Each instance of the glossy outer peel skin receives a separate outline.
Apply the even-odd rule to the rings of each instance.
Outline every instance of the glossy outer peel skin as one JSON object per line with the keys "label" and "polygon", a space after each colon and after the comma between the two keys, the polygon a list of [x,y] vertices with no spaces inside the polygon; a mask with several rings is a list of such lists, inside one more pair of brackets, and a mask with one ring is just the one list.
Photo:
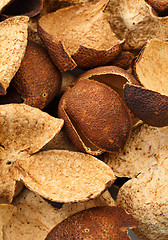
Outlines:
{"label": "glossy outer peel skin", "polygon": [[[83,144],[85,144],[85,140],[87,140],[86,147],[88,142],[97,148],[103,151],[114,152],[119,150],[123,148],[130,134],[131,128],[132,128],[130,116],[122,100],[116,92],[112,89],[106,85],[93,80],[85,79],[81,79],[76,82],[73,87],[64,94],[61,99],[59,103],[59,108],[58,112],[60,117],[64,119],[65,123],[65,128],[68,135],[76,146],[79,147],[78,144],[82,144],[81,143],[84,139]],[[74,140],[73,136],[76,130],[76,139]],[[83,140],[79,138],[83,136]]]}
{"label": "glossy outer peel skin", "polygon": [[28,42],[28,43],[24,57],[21,63],[21,65],[12,82],[13,85],[24,101],[25,104],[42,109],[50,102],[51,102],[54,97],[59,95],[59,93],[61,86],[61,75],[59,71],[55,66],[49,56],[45,49],[40,45],[36,43],[32,42]]}
{"label": "glossy outer peel skin", "polygon": [[44,16],[39,20],[38,27],[38,31],[40,36],[44,42],[53,61],[58,67],[61,71],[72,70],[77,66],[81,68],[91,68],[96,66],[103,65],[115,58],[118,55],[122,48],[123,40],[119,40],[112,31],[108,19],[108,15],[103,12],[108,2],[107,0],[103,0],[83,4],[79,4],[65,8],[59,10],[53,13],[48,14]]}
{"label": "glossy outer peel skin", "polygon": [[139,86],[134,85],[129,83],[126,83],[124,89],[124,97],[126,104],[131,111],[132,112],[140,119],[145,123],[150,124],[148,125],[159,127],[163,127],[168,125],[168,110],[167,112],[168,106],[168,96],[163,95],[157,92],[152,91]]}
{"label": "glossy outer peel skin", "polygon": [[124,240],[122,239],[128,240],[130,239],[127,233],[127,228],[134,228],[138,226],[138,221],[130,215],[125,212],[122,208],[116,207],[95,207],[84,211],[79,212],[68,218],[59,224],[54,228],[51,231],[48,235],[45,240],[64,239],[70,239],[68,240],[77,239],[88,239],[92,240],[97,239],[104,240],[102,239],[109,240]]}

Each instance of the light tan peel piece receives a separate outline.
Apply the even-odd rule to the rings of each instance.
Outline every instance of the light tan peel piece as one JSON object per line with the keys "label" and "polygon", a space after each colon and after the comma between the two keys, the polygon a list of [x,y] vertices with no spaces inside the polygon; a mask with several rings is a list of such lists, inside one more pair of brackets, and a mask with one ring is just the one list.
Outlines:
{"label": "light tan peel piece", "polygon": [[19,68],[21,61],[23,58],[26,49],[28,30],[27,32],[29,17],[25,16],[15,16],[17,17],[10,18],[4,21],[0,22],[0,95],[4,95],[5,94],[10,82],[16,73]]}
{"label": "light tan peel piece", "polygon": [[41,240],[45,239],[48,233],[54,226],[58,224],[65,219],[70,216],[77,212],[84,210],[88,208],[99,206],[107,206],[105,205],[113,206],[115,205],[114,201],[111,196],[109,192],[107,191],[100,197],[86,202],[78,203],[64,204],[61,209],[57,209],[48,203],[40,196],[26,189],[15,199],[13,203],[18,209],[4,229],[4,240],[13,240],[11,239],[19,240],[24,237],[24,240],[33,240],[31,239]]}
{"label": "light tan peel piece", "polygon": [[161,153],[168,150],[168,127],[159,128],[150,126],[144,124],[133,131],[123,151],[121,151],[117,154],[109,153],[111,154],[106,154],[104,159],[105,163],[109,165],[113,170],[115,175],[119,177],[126,177],[130,178],[135,177],[140,173],[148,170],[152,166],[159,163],[161,160]]}
{"label": "light tan peel piece", "polygon": [[111,29],[109,22],[109,15],[104,13],[104,10],[109,0],[103,0],[101,1],[95,1],[83,4],[78,4],[65,8],[60,9],[55,12],[46,15],[40,18],[38,26],[38,32],[40,36],[44,42],[53,61],[56,65],[61,71],[72,70],[77,66],[81,68],[89,68],[107,63],[109,62],[117,56],[121,50],[121,44],[125,41],[118,39]]}
{"label": "light tan peel piece", "polygon": [[21,174],[21,178],[25,184],[28,188],[44,197],[54,201],[67,203],[72,202],[85,201],[97,197],[107,189],[114,182],[115,178],[113,172],[110,167],[109,167],[101,161],[94,157],[93,156],[78,152],[72,152],[64,150],[49,150],[38,153],[29,157],[29,161],[23,159],[18,163]]}
{"label": "light tan peel piece", "polygon": [[63,120],[54,118],[36,108],[34,108],[24,104],[8,104],[6,105],[1,105],[0,108],[0,166],[0,202],[4,203],[11,202],[16,193],[17,192],[22,189],[18,185],[17,181],[20,181],[20,172],[18,166],[18,160],[23,159],[29,160],[29,154],[32,154],[38,151],[54,137],[61,129],[63,125]]}
{"label": "light tan peel piece", "polygon": [[150,6],[143,0],[110,0],[107,10],[110,12],[110,22],[113,30],[116,35],[121,39],[126,38],[125,49],[136,49],[142,46],[149,39],[154,38],[158,38],[162,40],[168,40],[168,33],[167,29],[168,23],[168,17],[160,17],[156,16],[152,10],[151,6]]}
{"label": "light tan peel piece", "polygon": [[168,235],[168,191],[167,193],[168,185],[167,167],[168,163],[167,153],[166,151],[162,159],[163,161],[161,165],[157,165],[153,167],[148,171],[139,175],[138,177],[128,181],[123,185],[119,191],[117,198],[117,204],[125,209],[129,213],[133,215],[138,220],[140,224],[138,228],[134,230],[138,237],[143,240],[160,240],[167,239]]}
{"label": "light tan peel piece", "polygon": [[17,211],[15,210],[17,210],[15,206],[7,204],[0,204],[0,240],[4,240],[3,230],[5,225],[6,225],[12,216],[13,213]]}
{"label": "light tan peel piece", "polygon": [[168,72],[168,42],[159,40],[160,39],[151,39],[151,40],[147,42],[142,52],[138,58],[135,64],[134,70],[137,77],[140,82],[145,88],[162,94],[168,96],[168,78],[167,80]]}

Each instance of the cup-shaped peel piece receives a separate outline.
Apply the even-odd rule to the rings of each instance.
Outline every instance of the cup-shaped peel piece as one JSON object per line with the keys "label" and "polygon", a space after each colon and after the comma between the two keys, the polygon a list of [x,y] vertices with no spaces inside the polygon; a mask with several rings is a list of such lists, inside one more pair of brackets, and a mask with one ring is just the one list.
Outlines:
{"label": "cup-shaped peel piece", "polygon": [[65,92],[61,99],[59,103],[58,112],[59,116],[65,121],[65,130],[67,134],[71,140],[77,147],[81,151],[85,151],[92,154],[99,154],[103,151],[111,152],[115,152],[123,148],[130,134],[132,126],[131,121],[130,115],[126,108],[124,103],[117,93],[112,89],[108,86],[102,83],[98,82],[94,80],[85,79],[81,79],[76,82],[72,88]]}
{"label": "cup-shaped peel piece", "polygon": [[153,9],[159,13],[165,12],[168,11],[168,1],[166,0],[145,0],[148,4],[152,6]]}
{"label": "cup-shaped peel piece", "polygon": [[55,11],[57,12],[50,13],[40,18],[38,25],[38,32],[40,36],[44,42],[53,61],[56,65],[61,71],[72,70],[77,66],[80,68],[92,68],[98,66],[103,65],[111,61],[118,55],[122,48],[123,40],[119,40],[113,32],[110,26],[108,19],[108,15],[103,12],[106,6],[107,6],[108,0],[103,0],[101,1],[96,1],[83,4],[78,4],[65,8]]}
{"label": "cup-shaped peel piece", "polygon": [[46,50],[40,45],[36,43],[29,41],[27,45],[26,51],[24,57],[22,61],[19,69],[14,78],[12,82],[13,85],[24,101],[25,104],[42,109],[50,102],[52,101],[54,97],[59,95],[60,90],[61,86],[61,75],[59,70],[55,66],[49,56]]}
{"label": "cup-shaped peel piece", "polygon": [[111,240],[115,240],[130,239],[127,232],[126,228],[134,228],[138,226],[138,222],[132,215],[128,214],[120,207],[106,207],[96,207],[88,209],[84,211],[79,212],[70,217],[66,219],[51,230],[51,231],[48,235],[45,240],[64,239],[97,239],[104,240],[102,239]]}
{"label": "cup-shaped peel piece", "polygon": [[168,50],[168,43],[157,39],[153,39],[148,41],[140,53],[135,63],[134,67],[134,71],[139,82],[139,84],[137,85],[131,83],[126,83],[124,89],[124,96],[126,104],[135,115],[146,123],[153,126],[159,127],[168,126],[168,82],[167,78],[168,72],[168,58],[167,54]]}

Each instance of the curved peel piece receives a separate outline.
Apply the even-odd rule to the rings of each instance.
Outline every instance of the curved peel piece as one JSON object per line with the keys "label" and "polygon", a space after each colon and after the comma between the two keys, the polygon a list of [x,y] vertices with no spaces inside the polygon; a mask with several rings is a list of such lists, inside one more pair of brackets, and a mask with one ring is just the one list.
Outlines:
{"label": "curved peel piece", "polygon": [[108,19],[108,15],[103,12],[109,0],[103,0],[82,4],[76,4],[76,5],[61,9],[53,13],[48,14],[42,17],[39,21],[38,27],[40,36],[41,36],[50,54],[52,59],[61,71],[71,70],[77,66],[83,68],[88,68],[93,67],[98,65],[102,65],[110,61],[118,55],[121,50],[121,46],[124,41],[120,41],[111,30]]}
{"label": "curved peel piece", "polygon": [[29,161],[23,160],[19,161],[19,168],[22,176],[21,177],[22,180],[28,188],[44,197],[49,199],[53,201],[62,202],[72,202],[85,201],[97,197],[108,188],[109,188],[115,179],[114,175],[110,167],[105,164],[92,156],[83,153],[66,151],[60,150],[49,150],[51,151],[46,151],[30,156]]}
{"label": "curved peel piece", "polygon": [[3,240],[4,240],[4,235],[3,233],[4,227],[8,222],[12,216],[13,213],[17,211],[16,207],[12,205],[6,204],[0,204],[0,239]]}
{"label": "curved peel piece", "polygon": [[66,239],[98,239],[102,240],[103,239],[119,240],[123,239],[127,240],[130,239],[127,233],[127,228],[134,228],[138,226],[138,221],[133,217],[125,212],[122,208],[118,207],[94,207],[96,208],[91,208],[84,211],[79,212],[70,217],[66,219],[51,230],[51,232],[47,235],[46,240],[59,239],[63,238]]}
{"label": "curved peel piece", "polygon": [[138,177],[128,181],[120,188],[117,198],[117,204],[125,209],[129,213],[139,220],[139,226],[137,229],[133,230],[137,235],[140,239],[147,239],[151,240],[156,239],[160,240],[167,239],[168,233],[167,223],[168,221],[168,196],[167,192],[168,186],[168,177],[167,173],[166,164],[168,167],[167,154],[167,150],[163,156],[163,164],[154,166],[149,170],[137,176]]}
{"label": "curved peel piece", "polygon": [[106,11],[110,13],[110,23],[113,30],[117,37],[120,39],[126,38],[124,48],[127,49],[136,49],[141,47],[145,44],[148,39],[154,38],[158,38],[166,41],[168,38],[168,33],[167,29],[168,21],[168,16],[164,17],[159,17],[152,12],[152,7],[147,4],[144,0],[110,0],[108,5]]}
{"label": "curved peel piece", "polygon": [[149,125],[145,124],[135,129],[132,133],[130,137],[123,150],[118,153],[107,153],[104,158],[104,162],[111,167],[115,175],[119,177],[124,177],[131,178],[135,177],[142,172],[147,171],[153,166],[160,163],[162,154],[160,154],[164,151],[168,151],[168,127],[159,128],[155,127],[147,126]]}
{"label": "curved peel piece", "polygon": [[42,10],[43,4],[43,0],[35,0],[37,1],[31,0],[24,0],[24,4],[22,0],[3,0],[2,3],[3,1],[2,8],[0,4],[0,13],[2,10],[2,13],[6,16],[11,17],[9,16],[23,15],[27,16],[32,17],[38,14]]}
{"label": "curved peel piece", "polygon": [[0,108],[0,130],[1,128],[0,142],[6,149],[18,152],[26,150],[30,155],[38,151],[54,137],[61,129],[63,125],[63,120],[52,117],[36,108],[34,108],[24,104],[10,104],[6,105],[1,105]]}
{"label": "curved peel piece", "polygon": [[140,119],[144,121],[143,122],[153,126],[160,127],[167,126],[168,124],[168,110],[167,112],[168,106],[168,96],[166,96],[154,91],[146,89],[143,87],[128,83],[126,83],[124,89],[124,97],[126,104],[131,111],[132,112]]}
{"label": "curved peel piece", "polygon": [[25,16],[15,16],[17,17],[10,18],[4,21],[0,22],[0,95],[4,95],[10,83],[10,82],[16,73],[19,68],[25,52],[27,43],[27,32],[29,17]]}

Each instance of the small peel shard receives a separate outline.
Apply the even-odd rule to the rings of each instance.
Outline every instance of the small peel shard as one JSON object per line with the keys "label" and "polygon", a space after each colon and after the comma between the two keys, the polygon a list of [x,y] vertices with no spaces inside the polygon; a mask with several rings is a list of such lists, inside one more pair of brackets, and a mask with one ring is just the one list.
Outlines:
{"label": "small peel shard", "polygon": [[28,31],[27,32],[29,17],[25,16],[15,16],[17,17],[10,18],[4,21],[0,22],[0,95],[4,95],[6,94],[6,90],[8,87],[12,79],[16,73],[19,68],[25,52],[27,43],[27,39]]}

